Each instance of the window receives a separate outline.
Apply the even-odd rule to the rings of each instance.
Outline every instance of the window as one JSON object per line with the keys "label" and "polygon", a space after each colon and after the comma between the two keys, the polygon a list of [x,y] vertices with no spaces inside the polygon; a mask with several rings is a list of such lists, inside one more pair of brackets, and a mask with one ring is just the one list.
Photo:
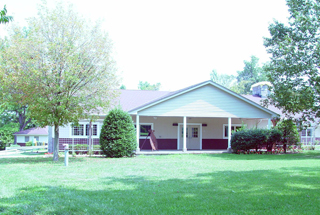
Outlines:
{"label": "window", "polygon": [[[97,124],[92,124],[92,135],[95,136],[97,135]],[[89,124],[86,124],[86,136],[89,136]]]}
{"label": "window", "polygon": [[74,126],[72,129],[72,135],[75,136],[83,136],[84,133],[83,128],[84,130],[84,125],[80,125],[78,126]]}
{"label": "window", "polygon": [[25,136],[25,142],[29,142],[29,136]]}
{"label": "window", "polygon": [[313,129],[311,128],[307,128],[309,129],[303,129],[301,135],[301,136],[306,137],[304,136],[309,136],[309,137],[313,136]]}
{"label": "window", "polygon": [[[89,124],[81,124],[78,126],[73,126],[72,129],[72,136],[82,136],[84,137],[89,136]],[[98,134],[97,135],[98,128],[97,124],[92,124],[92,136],[97,136]]]}
{"label": "window", "polygon": [[[243,126],[240,124],[232,124],[231,127],[231,132],[235,132]],[[228,125],[226,124],[224,124],[223,137],[225,139],[229,138],[228,137]]]}
{"label": "window", "polygon": [[192,137],[194,138],[198,138],[198,128],[194,128],[193,126],[192,131]]}
{"label": "window", "polygon": [[34,136],[34,138],[38,143],[39,141],[39,136]]}
{"label": "window", "polygon": [[[149,132],[148,131],[149,129],[153,129],[153,124],[151,123],[140,123],[140,137],[144,137],[148,136]],[[135,127],[136,129],[136,124]]]}

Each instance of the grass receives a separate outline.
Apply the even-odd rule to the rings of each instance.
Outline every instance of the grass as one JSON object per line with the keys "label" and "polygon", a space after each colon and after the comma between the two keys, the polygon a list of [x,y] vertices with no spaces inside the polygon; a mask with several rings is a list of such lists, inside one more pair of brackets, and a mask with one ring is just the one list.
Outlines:
{"label": "grass", "polygon": [[224,154],[210,155],[206,154],[194,155],[142,156],[131,158],[114,159],[82,157],[70,158],[68,167],[64,167],[62,158],[57,162],[52,162],[50,158],[0,158],[0,213],[5,214],[314,214],[320,212],[320,151],[311,151],[299,154],[277,155],[246,155]]}

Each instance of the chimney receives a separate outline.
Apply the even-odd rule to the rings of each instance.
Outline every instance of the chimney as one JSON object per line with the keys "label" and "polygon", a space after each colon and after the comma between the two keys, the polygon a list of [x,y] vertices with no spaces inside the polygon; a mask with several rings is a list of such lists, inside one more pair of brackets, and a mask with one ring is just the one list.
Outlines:
{"label": "chimney", "polygon": [[253,97],[254,96],[258,96],[262,98],[267,98],[267,97],[270,93],[269,89],[267,88],[272,85],[269,83],[271,82],[264,81],[263,82],[259,82],[255,84],[254,83],[251,87]]}

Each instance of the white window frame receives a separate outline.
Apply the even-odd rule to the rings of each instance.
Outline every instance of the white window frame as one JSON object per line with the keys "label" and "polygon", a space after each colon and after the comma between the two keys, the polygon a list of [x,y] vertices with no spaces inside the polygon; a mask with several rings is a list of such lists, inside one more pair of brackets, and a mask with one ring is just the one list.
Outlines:
{"label": "white window frame", "polygon": [[[73,126],[70,122],[69,126],[70,130],[70,137],[73,138],[88,138],[88,136],[86,134],[86,125],[90,123],[88,122],[82,122],[78,124],[80,125],[78,126],[83,125],[83,135],[73,135],[73,128],[77,126]],[[96,122],[92,123],[92,126],[95,125],[97,125],[97,135],[93,135],[92,133],[92,137],[99,137],[99,130],[100,126],[101,126],[99,122]]]}
{"label": "white window frame", "polygon": [[[302,137],[313,137],[313,135],[314,129],[312,127],[308,127],[310,128],[304,129],[301,131],[301,135]],[[303,131],[304,133],[307,129],[308,130],[312,131],[310,133],[312,134],[309,136],[308,133],[310,132],[307,131],[307,136],[306,136],[305,132],[303,135]]]}
{"label": "white window frame", "polygon": [[[223,124],[223,139],[228,139],[228,136],[226,136],[225,130],[228,125],[229,124]],[[239,126],[237,127],[241,126],[239,127],[243,126],[243,124],[231,124],[231,128],[233,125],[234,127]],[[231,132],[232,134],[232,131],[236,131],[235,130],[231,130]],[[245,127],[246,125],[247,124],[244,125]]]}
{"label": "white window frame", "polygon": [[[139,127],[142,125],[151,125],[151,129],[154,130],[154,123],[139,123]],[[141,136],[140,130],[139,129],[139,133],[140,135],[139,137],[140,139],[144,139],[148,136]],[[135,127],[136,129],[136,123],[134,123]]]}

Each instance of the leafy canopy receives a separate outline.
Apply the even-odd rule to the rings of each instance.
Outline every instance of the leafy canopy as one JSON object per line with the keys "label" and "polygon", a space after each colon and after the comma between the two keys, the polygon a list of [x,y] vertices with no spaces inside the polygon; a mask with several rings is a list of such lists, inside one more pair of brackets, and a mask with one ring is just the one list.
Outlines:
{"label": "leafy canopy", "polygon": [[21,104],[28,106],[28,113],[42,126],[55,126],[54,160],[58,159],[57,152],[59,132],[59,126],[66,125],[71,122],[77,122],[81,119],[91,119],[101,113],[105,113],[109,107],[117,85],[117,79],[115,75],[114,62],[112,58],[112,44],[107,33],[101,30],[101,23],[94,23],[74,11],[72,5],[65,6],[61,3],[51,10],[44,2],[39,8],[38,16],[28,20],[28,31],[17,26],[13,27],[5,47],[0,52],[1,59],[0,72],[0,83],[3,88],[3,93],[8,94],[13,91],[17,92],[12,95],[19,99]]}
{"label": "leafy canopy", "polygon": [[223,86],[229,89],[233,85],[235,80],[236,80],[236,77],[232,75],[220,74],[218,74],[216,70],[212,70],[211,74],[210,75],[210,79],[214,82]]}
{"label": "leafy canopy", "polygon": [[3,6],[5,7],[1,10],[0,11],[0,24],[3,24],[13,21],[13,17],[12,16],[8,16],[7,13],[6,5]]}
{"label": "leafy canopy", "polygon": [[320,116],[320,77],[319,73],[320,59],[320,2],[315,0],[287,0],[290,16],[287,25],[276,21],[269,26],[269,31],[272,37],[264,38],[264,43],[267,50],[271,55],[271,63],[267,68],[269,81],[273,84],[273,93],[269,99],[269,103],[279,108],[282,108],[287,117],[292,117],[297,114],[300,114],[299,121],[305,122],[311,121]]}
{"label": "leafy canopy", "polygon": [[138,89],[143,90],[156,90],[156,91],[160,89],[161,85],[161,83],[151,84],[149,82],[145,82],[139,81],[138,88]]}

